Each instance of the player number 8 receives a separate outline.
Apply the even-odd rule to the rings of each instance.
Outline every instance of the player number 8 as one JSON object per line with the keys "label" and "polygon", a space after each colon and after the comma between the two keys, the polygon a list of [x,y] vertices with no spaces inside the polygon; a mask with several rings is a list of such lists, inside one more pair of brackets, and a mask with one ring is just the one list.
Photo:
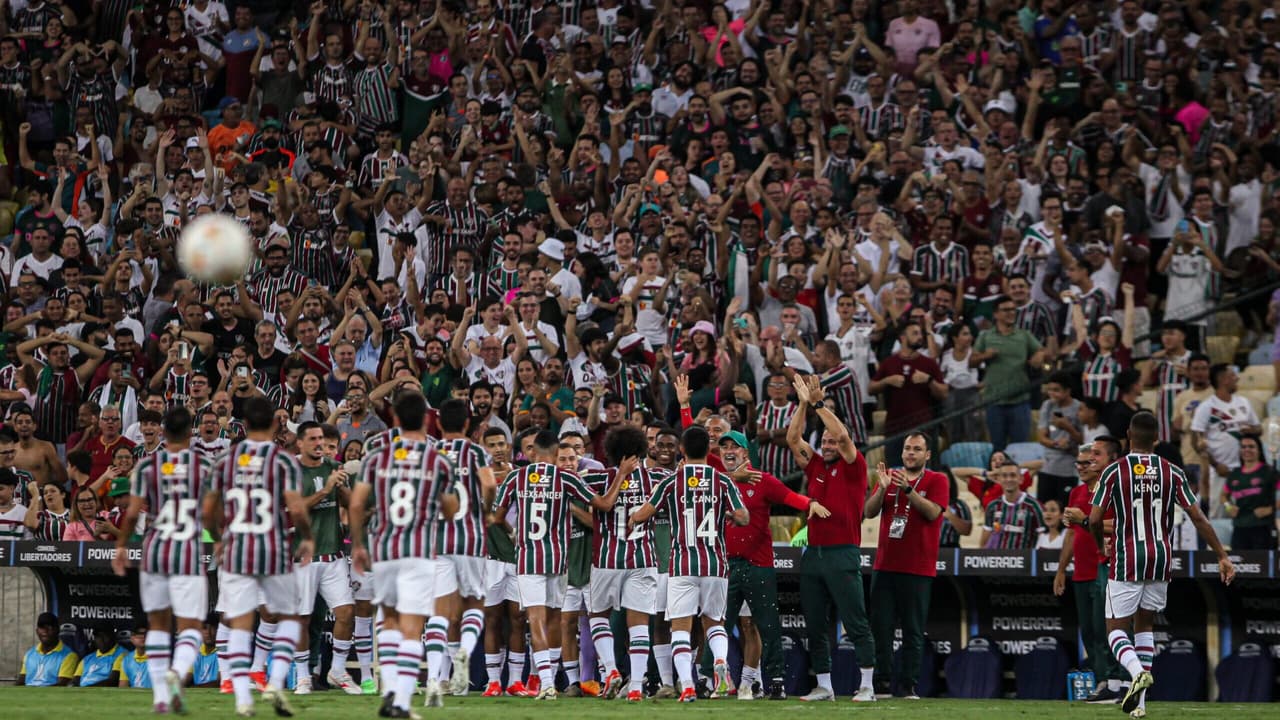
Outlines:
{"label": "player number 8", "polygon": [[388,508],[389,521],[394,526],[401,527],[409,525],[413,521],[415,514],[414,502],[416,497],[416,488],[410,481],[398,481],[390,487],[390,495],[391,501]]}

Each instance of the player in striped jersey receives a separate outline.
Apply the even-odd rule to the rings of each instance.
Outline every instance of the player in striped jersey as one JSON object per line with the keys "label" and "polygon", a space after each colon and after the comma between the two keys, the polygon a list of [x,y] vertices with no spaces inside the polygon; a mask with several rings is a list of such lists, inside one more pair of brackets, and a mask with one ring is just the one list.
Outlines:
{"label": "player in striped jersey", "polygon": [[552,636],[548,629],[559,626],[559,613],[566,587],[566,553],[572,518],[568,503],[575,499],[599,511],[608,512],[613,508],[620,489],[622,474],[616,476],[603,496],[595,495],[576,474],[563,471],[553,465],[560,445],[555,435],[546,429],[535,436],[532,448],[532,463],[509,474],[499,486],[492,523],[505,523],[506,508],[514,506],[516,510],[517,581],[521,604],[526,608],[533,647],[533,655],[541,685],[537,699],[553,699],[557,697],[551,660]]}
{"label": "player in striped jersey", "polygon": [[[207,611],[207,578],[202,555],[199,506],[210,478],[212,459],[188,447],[193,416],[185,407],[171,409],[164,418],[165,447],[137,463],[131,478],[130,498],[112,564],[117,575],[125,575],[129,542],[144,506],[154,511],[143,538],[140,595],[150,628],[145,643],[155,711],[185,713],[182,691],[184,678],[194,665],[202,639],[201,626]],[[170,627],[176,625],[178,633],[170,667]]]}
{"label": "player in striped jersey", "polygon": [[786,445],[786,433],[796,413],[797,405],[787,399],[790,387],[784,372],[776,372],[769,375],[766,381],[766,393],[768,398],[759,404],[756,410],[757,424],[756,438],[759,446],[761,469],[777,477],[784,477],[799,470],[792,453]]}
{"label": "player in striped jersey", "polygon": [[1165,608],[1172,561],[1172,539],[1175,505],[1184,509],[1201,537],[1217,555],[1221,580],[1230,585],[1236,570],[1211,525],[1200,510],[1194,491],[1181,468],[1154,454],[1159,429],[1156,417],[1145,410],[1132,416],[1128,431],[1130,453],[1105,468],[1095,491],[1087,525],[1099,548],[1104,547],[1103,518],[1108,508],[1115,511],[1114,542],[1111,547],[1110,574],[1106,590],[1106,613],[1109,644],[1119,663],[1130,673],[1133,681],[1122,702],[1122,709],[1136,718],[1145,717],[1145,691],[1154,684],[1150,663],[1155,649],[1153,629],[1154,616]]}
{"label": "player in striped jersey", "polygon": [[[459,508],[458,497],[452,492],[453,464],[435,449],[433,441],[425,434],[426,400],[420,393],[402,393],[392,408],[400,428],[400,436],[363,460],[359,482],[352,492],[350,513],[353,568],[366,572],[372,564],[376,603],[383,608],[383,628],[378,636],[379,654],[382,658],[382,689],[384,693],[380,716],[408,718],[423,655],[422,635],[425,622],[434,610],[435,565],[432,541],[436,519],[452,520]],[[396,647],[395,662],[391,662],[391,647]],[[369,522],[366,547],[366,518]]]}
{"label": "player in striped jersey", "polygon": [[710,436],[704,428],[693,426],[684,431],[681,441],[685,464],[655,487],[649,499],[631,514],[628,530],[647,522],[662,508],[668,511],[672,523],[670,569],[666,613],[672,628],[673,657],[682,688],[679,702],[692,702],[696,699],[690,638],[694,617],[701,612],[703,629],[714,657],[715,690],[727,689],[729,683],[728,638],[723,626],[728,592],[728,567],[722,530],[728,516],[738,526],[748,525],[749,515],[734,483],[729,477],[706,464],[710,446]]}
{"label": "player in striped jersey", "polygon": [[610,470],[585,475],[583,479],[594,492],[603,492],[616,477],[622,477],[617,503],[611,513],[596,512],[594,519],[594,554],[587,597],[592,639],[598,656],[605,667],[602,695],[610,700],[621,691],[622,677],[616,666],[610,618],[613,611],[625,610],[629,641],[630,679],[627,701],[638,702],[643,699],[642,690],[650,649],[649,622],[656,609],[657,570],[652,524],[628,528],[629,512],[647,501],[660,478],[665,478],[666,472],[655,475],[640,463],[648,454],[645,432],[637,428],[625,426],[610,430],[604,443]]}
{"label": "player in striped jersey", "polygon": [[1031,549],[1036,546],[1039,530],[1044,527],[1043,511],[1038,501],[1020,488],[1022,475],[1016,463],[1010,459],[1006,459],[1005,464],[993,470],[996,481],[1003,487],[1003,496],[989,503],[985,509],[983,533],[980,547],[999,549]]}
{"label": "player in striped jersey", "polygon": [[[455,472],[452,488],[458,499],[458,514],[451,520],[438,520],[435,525],[434,549],[437,553],[436,598],[435,613],[427,623],[427,659],[430,676],[427,691],[427,706],[441,705],[441,683],[448,671],[444,657],[452,657],[451,695],[465,695],[469,689],[470,659],[483,630],[487,548],[483,510],[491,505],[496,489],[491,459],[483,448],[467,439],[469,411],[464,401],[450,398],[438,409],[438,420],[442,434],[436,448],[453,463]],[[449,656],[443,652],[446,641],[450,650]]]}
{"label": "player in striped jersey", "polygon": [[248,717],[254,714],[248,674],[255,611],[262,596],[268,612],[278,615],[268,682],[263,692],[263,700],[272,704],[278,716],[291,716],[293,712],[282,690],[292,663],[301,627],[296,615],[297,603],[296,581],[291,574],[293,559],[289,544],[288,525],[292,523],[298,561],[308,564],[314,551],[308,512],[300,491],[301,468],[296,460],[273,442],[277,428],[273,406],[262,396],[246,399],[242,410],[248,433],[247,438],[216,462],[203,506],[204,525],[218,545],[219,585],[224,621],[229,626],[228,651],[237,716]]}

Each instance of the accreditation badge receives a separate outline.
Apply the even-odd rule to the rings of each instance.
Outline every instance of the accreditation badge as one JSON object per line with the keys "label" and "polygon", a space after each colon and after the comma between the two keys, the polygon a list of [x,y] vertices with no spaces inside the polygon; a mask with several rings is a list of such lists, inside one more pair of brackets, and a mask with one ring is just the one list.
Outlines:
{"label": "accreditation badge", "polygon": [[897,514],[892,517],[888,532],[888,537],[892,539],[903,539],[908,518],[906,514]]}

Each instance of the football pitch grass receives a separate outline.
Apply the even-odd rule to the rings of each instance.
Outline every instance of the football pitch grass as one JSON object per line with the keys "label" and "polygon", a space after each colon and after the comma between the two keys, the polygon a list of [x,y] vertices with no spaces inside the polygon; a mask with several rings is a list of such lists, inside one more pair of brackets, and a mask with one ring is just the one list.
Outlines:
{"label": "football pitch grass", "polygon": [[[446,697],[444,709],[421,708],[422,696],[416,698],[415,709],[426,720],[433,716],[518,719],[541,718],[560,720],[619,718],[742,716],[764,718],[783,711],[799,718],[867,716],[898,720],[989,720],[994,717],[1101,719],[1121,720],[1127,717],[1115,706],[1092,706],[1082,703],[1003,700],[970,700],[926,699],[918,701],[884,700],[868,705],[855,705],[847,698],[828,703],[776,702],[761,700],[745,702],[734,699],[706,700],[683,706],[671,700],[648,701],[638,704],[592,698],[560,699],[554,702],[539,702],[525,698],[484,698],[476,694],[460,698]],[[34,688],[0,687],[0,717],[8,719],[40,719],[83,718],[95,720],[136,720],[150,716],[151,691],[103,688]],[[347,696],[331,691],[289,697],[299,720],[331,720],[376,717],[377,698]],[[1230,718],[1234,720],[1272,720],[1278,716],[1275,704],[1149,703],[1148,718]],[[232,697],[213,690],[189,690],[186,695],[191,718],[234,718]],[[272,709],[258,701],[258,718],[275,718]]]}

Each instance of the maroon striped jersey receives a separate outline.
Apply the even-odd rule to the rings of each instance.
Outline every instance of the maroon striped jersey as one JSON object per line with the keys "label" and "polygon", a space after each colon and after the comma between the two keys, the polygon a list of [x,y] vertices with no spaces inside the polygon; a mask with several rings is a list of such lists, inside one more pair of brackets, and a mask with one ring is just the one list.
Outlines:
{"label": "maroon striped jersey", "polygon": [[686,464],[657,484],[648,502],[660,511],[667,509],[671,524],[671,549],[669,574],[673,576],[726,577],[728,571],[723,529],[729,512],[744,507],[738,490],[731,478],[708,465]]}
{"label": "maroon striped jersey", "polygon": [[383,562],[406,558],[430,558],[434,556],[431,545],[435,525],[439,518],[439,495],[452,484],[452,467],[448,459],[436,451],[434,442],[398,436],[377,451],[364,457],[359,481],[371,485],[370,500],[373,508],[369,528],[370,559],[374,562]]}
{"label": "maroon striped jersey", "polygon": [[202,547],[201,501],[211,482],[213,458],[197,450],[189,449],[172,452],[161,446],[152,454],[144,456],[135,467],[131,480],[130,495],[143,498],[151,513],[143,536],[141,569],[146,572],[168,575],[199,575],[205,572]]}
{"label": "maroon striped jersey", "polygon": [[539,462],[520,468],[509,473],[498,488],[496,506],[500,508],[515,507],[517,574],[559,575],[566,573],[566,555],[573,517],[569,508],[573,499],[588,505],[594,496],[580,477],[573,473],[561,470],[552,464]]}
{"label": "maroon striped jersey", "polygon": [[[593,566],[602,569],[636,569],[656,566],[653,523],[638,524],[628,533],[627,525],[631,513],[648,500],[662,476],[642,467],[632,472],[630,476],[622,481],[614,508],[609,512],[594,511]],[[605,472],[596,472],[585,475],[583,479],[594,494],[603,495],[616,475],[617,468],[610,468]]]}
{"label": "maroon striped jersey", "polygon": [[487,556],[486,535],[483,515],[485,505],[479,476],[481,469],[491,465],[489,454],[479,445],[463,438],[436,441],[436,449],[450,461],[453,467],[452,490],[458,497],[459,509],[452,520],[440,519],[436,526],[436,553],[449,554],[483,557]]}
{"label": "maroon striped jersey", "polygon": [[1114,554],[1111,560],[1110,580],[1130,582],[1153,581],[1168,581],[1170,577],[1175,506],[1189,508],[1198,501],[1185,474],[1181,468],[1156,455],[1131,453],[1114,462],[1105,469],[1093,496],[1092,506],[1105,510],[1109,507],[1115,510]]}
{"label": "maroon striped jersey", "polygon": [[219,458],[214,464],[210,490],[220,494],[223,505],[223,550],[217,562],[222,570],[243,575],[264,576],[288,574],[293,568],[285,492],[301,492],[302,469],[296,459],[273,442],[244,440]]}

